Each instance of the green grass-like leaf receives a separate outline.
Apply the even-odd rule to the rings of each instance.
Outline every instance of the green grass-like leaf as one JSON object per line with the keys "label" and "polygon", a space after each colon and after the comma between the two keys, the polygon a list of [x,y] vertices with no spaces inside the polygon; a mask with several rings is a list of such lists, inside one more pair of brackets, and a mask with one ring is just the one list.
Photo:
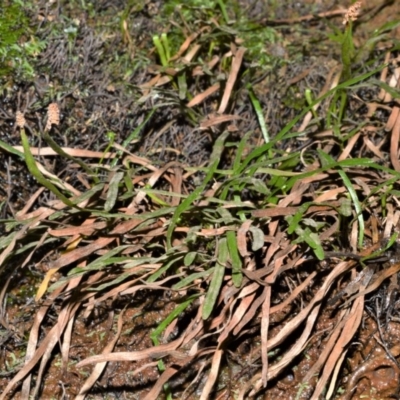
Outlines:
{"label": "green grass-like leaf", "polygon": [[216,141],[214,146],[213,151],[210,157],[210,163],[208,171],[206,176],[201,184],[177,207],[169,225],[166,235],[167,239],[167,248],[171,248],[172,238],[172,234],[180,217],[184,212],[188,210],[190,206],[195,200],[199,198],[201,194],[204,190],[209,182],[213,177],[220,162],[220,158],[222,153],[224,149],[224,143],[230,132],[224,131]]}
{"label": "green grass-like leaf", "polygon": [[[123,142],[122,147],[125,148],[134,140],[135,140],[139,137],[140,133],[145,126],[150,120],[156,111],[157,109],[154,107],[148,114],[142,123],[132,131],[129,135]],[[117,157],[111,162],[111,167],[115,167],[118,161],[118,157],[122,156],[122,151],[118,149],[117,153]]]}
{"label": "green grass-like leaf", "polygon": [[176,306],[174,310],[163,320],[151,334],[150,336],[154,344],[157,345],[159,344],[159,340],[158,338],[161,334],[170,324],[173,320],[180,316],[185,309],[197,298],[199,297],[198,293],[193,295],[189,296],[186,300]]}
{"label": "green grass-like leaf", "polygon": [[213,276],[204,301],[202,313],[202,318],[206,320],[209,318],[212,313],[217,299],[223,282],[226,262],[228,258],[228,247],[226,238],[221,238],[218,244],[218,251],[217,262],[214,268]]}
{"label": "green grass-like leaf", "polygon": [[25,159],[25,157],[24,153],[21,152],[13,148],[13,147],[6,143],[1,140],[0,141],[0,147],[12,154],[16,155],[23,159]]}
{"label": "green grass-like leaf", "polygon": [[240,287],[243,278],[241,270],[242,268],[242,262],[239,253],[237,243],[236,232],[232,231],[228,231],[226,234],[228,248],[231,261],[232,265],[232,281],[236,287]]}
{"label": "green grass-like leaf", "polygon": [[93,178],[95,182],[96,183],[100,182],[92,170],[80,159],[72,156],[65,152],[53,139],[48,133],[46,130],[44,133],[44,139],[55,152],[62,157],[70,160],[78,164],[89,176],[93,177]]}
{"label": "green grass-like leaf", "polygon": [[261,106],[260,103],[255,95],[253,90],[251,86],[249,84],[248,86],[249,96],[257,116],[260,127],[265,143],[269,143],[270,139],[267,126],[264,117],[263,111]]}
{"label": "green grass-like leaf", "polygon": [[109,185],[109,189],[107,193],[107,198],[104,206],[104,210],[107,212],[111,211],[114,207],[118,196],[119,189],[119,185],[124,176],[124,172],[116,172],[112,178]]}
{"label": "green grass-like leaf", "polygon": [[[339,169],[338,172],[342,179],[344,184],[346,187],[352,200],[356,213],[359,225],[358,236],[358,246],[361,248],[363,245],[365,226],[364,219],[362,213],[362,207],[360,203],[356,192],[350,180],[347,175],[343,169]],[[334,163],[333,158],[329,155],[320,151],[319,150],[319,155],[322,163],[329,165],[329,163]],[[356,159],[351,159],[342,161],[348,161],[345,165],[349,165],[356,166],[365,165],[367,160]],[[343,162],[340,162],[336,164],[343,166]],[[358,160],[358,164],[356,161]]]}
{"label": "green grass-like leaf", "polygon": [[363,247],[365,227],[364,218],[362,212],[362,208],[360,203],[356,192],[350,180],[347,175],[343,170],[339,170],[338,172],[342,179],[346,187],[353,202],[355,210],[356,210],[357,218],[359,224],[358,231],[358,247],[361,248]]}
{"label": "green grass-like leaf", "polygon": [[30,146],[24,129],[21,129],[21,138],[25,156],[25,161],[27,165],[29,172],[35,177],[38,182],[49,190],[60,200],[65,204],[71,207],[78,207],[74,203],[60,192],[53,183],[52,183],[43,176],[36,165],[36,162],[30,150]]}
{"label": "green grass-like leaf", "polygon": [[175,284],[171,287],[175,290],[178,290],[183,288],[195,281],[195,280],[200,279],[205,279],[214,272],[214,267],[207,270],[200,272],[191,274],[183,279],[178,283]]}

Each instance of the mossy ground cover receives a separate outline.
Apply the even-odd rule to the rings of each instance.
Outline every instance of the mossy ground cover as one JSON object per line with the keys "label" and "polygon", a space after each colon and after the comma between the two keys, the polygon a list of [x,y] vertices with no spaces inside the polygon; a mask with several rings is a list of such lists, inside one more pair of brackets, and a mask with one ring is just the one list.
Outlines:
{"label": "mossy ground cover", "polygon": [[0,228],[1,314],[0,399],[17,398],[245,399],[250,398],[337,399],[398,397],[399,366],[398,279],[399,270],[399,141],[397,5],[387,1],[362,6],[336,3],[329,9],[319,2],[276,2],[216,1],[41,2],[23,3],[10,0],[0,16],[0,30],[11,32],[1,40],[0,156],[3,169],[0,174],[1,223]]}

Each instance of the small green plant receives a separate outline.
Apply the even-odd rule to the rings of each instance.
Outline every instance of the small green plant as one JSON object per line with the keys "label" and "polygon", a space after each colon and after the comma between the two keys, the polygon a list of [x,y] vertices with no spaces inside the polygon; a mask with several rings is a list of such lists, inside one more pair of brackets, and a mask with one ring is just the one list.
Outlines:
{"label": "small green plant", "polygon": [[[50,119],[41,137],[59,156],[75,165],[84,184],[77,196],[56,176],[51,176],[34,156],[21,111],[17,112],[16,126],[20,128],[23,153],[0,140],[0,147],[26,161],[29,171],[40,186],[60,200],[41,207],[47,212],[32,222],[29,218],[8,221],[10,233],[0,240],[3,260],[20,261],[21,255],[39,246],[58,244],[58,254],[48,253],[50,264],[36,298],[40,299],[46,290],[68,294],[61,305],[57,330],[53,330],[52,346],[65,340],[68,327],[64,311],[75,318],[78,294],[90,306],[118,296],[130,306],[137,297],[139,307],[132,319],[142,314],[152,346],[132,352],[132,360],[156,360],[161,377],[156,388],[165,398],[180,397],[179,387],[167,382],[176,374],[185,374],[186,366],[214,353],[208,381],[202,389],[202,398],[210,398],[212,387],[221,383],[225,367],[221,364],[226,349],[232,349],[244,333],[260,324],[260,336],[254,336],[254,344],[262,348],[247,358],[252,365],[263,364],[261,384],[251,379],[255,391],[284,372],[295,359],[306,358],[311,363],[315,358],[303,349],[314,344],[312,340],[324,302],[346,278],[353,264],[343,262],[321,272],[317,262],[311,264],[305,256],[312,252],[322,261],[331,249],[340,246],[343,225],[355,227],[352,237],[355,249],[364,247],[364,230],[370,229],[367,215],[375,206],[367,201],[374,195],[380,198],[382,215],[387,204],[393,203],[400,174],[359,153],[342,160],[335,151],[357,133],[362,125],[357,123],[343,135],[344,112],[349,113],[346,98],[357,86],[368,84],[379,68],[358,75],[355,66],[358,52],[353,47],[351,25],[341,34],[343,75],[336,86],[318,99],[307,90],[298,117],[282,119],[282,125],[273,125],[266,109],[280,104],[266,104],[265,95],[250,78],[260,70],[273,66],[264,49],[266,42],[273,43],[276,37],[272,30],[254,27],[236,10],[226,9],[223,1],[190,1],[183,5],[175,1],[166,1],[174,16],[180,17],[184,24],[173,24],[152,37],[159,65],[155,70],[160,80],[144,89],[143,103],[154,95],[150,109],[143,110],[142,122],[119,145],[118,131],[110,127],[104,152],[97,162],[86,163],[64,151],[51,136],[51,124],[57,125],[60,118]],[[161,158],[153,160],[135,155],[131,144],[137,141],[154,114],[159,119],[171,111],[180,116],[170,124],[185,126],[181,115],[186,112],[197,136],[204,134],[197,129],[203,117],[213,118],[221,96],[203,97],[203,107],[185,104],[211,88],[223,89],[230,75],[235,46],[247,47],[244,63],[237,64],[238,77],[229,94],[229,107],[221,113],[242,117],[245,111],[254,124],[214,127],[208,162],[188,165],[174,160],[163,168]],[[314,106],[325,99],[333,133],[328,145],[312,138],[303,146],[306,133],[294,131],[297,124],[309,111],[322,120]],[[324,388],[320,366],[331,368],[341,361],[325,362],[329,354],[339,358],[348,342],[328,341],[333,346],[344,344],[320,354],[314,374]],[[389,249],[398,238],[394,234],[385,247],[362,256],[355,269]],[[271,330],[269,314],[288,309],[280,329]],[[160,308],[151,304],[143,306],[137,292],[144,292],[142,300],[165,291]],[[313,379],[297,382],[297,400],[314,387]],[[105,341],[105,331],[93,330],[88,336]],[[141,322],[125,329],[123,335],[135,334]],[[79,30],[66,28],[72,44]],[[104,360],[116,361],[115,354],[103,353]],[[56,273],[61,275],[48,290],[50,279]],[[355,321],[349,307],[345,323]],[[343,323],[334,326],[340,340]],[[75,367],[84,377],[86,372],[79,369],[85,361],[81,360]],[[349,329],[343,329],[345,339],[350,338]],[[281,322],[279,318],[271,321],[276,328]],[[8,365],[16,364],[15,354]],[[134,1],[129,1],[129,7],[137,7]],[[121,20],[127,22],[129,11]],[[15,36],[16,43],[25,39]],[[61,366],[58,356],[54,365]],[[106,153],[114,153],[113,161]],[[362,188],[372,187],[371,193]],[[150,129],[159,129],[156,123]],[[39,239],[42,230],[46,235]]]}
{"label": "small green plant", "polygon": [[25,354],[23,350],[18,356],[14,353],[9,353],[9,358],[5,360],[5,368],[7,372],[11,372],[19,369],[20,367],[23,363],[23,359],[25,356]]}
{"label": "small green plant", "polygon": [[[175,0],[170,0],[165,3],[159,18],[164,24],[175,19],[183,21],[178,25],[189,28],[191,32],[176,27],[177,25],[172,24],[168,33],[169,37],[168,50],[171,55],[175,54],[178,50],[183,40],[191,33],[200,30],[199,21],[218,21],[218,25],[213,33],[211,33],[212,39],[209,46],[209,55],[217,48],[228,48],[228,38],[236,41],[246,48],[247,58],[250,62],[250,67],[260,70],[266,70],[271,69],[273,64],[280,57],[274,57],[268,49],[268,46],[277,42],[280,38],[279,34],[274,28],[262,26],[251,21],[247,15],[243,12],[243,7],[235,1],[228,9],[222,0],[211,0],[205,1],[191,0],[183,3]],[[162,35],[161,39],[157,36],[154,41],[163,66],[167,66],[163,62],[169,57],[164,57],[163,50],[160,46],[162,41],[164,45],[164,49],[167,50]],[[207,41],[203,38],[203,42]]]}
{"label": "small green plant", "polygon": [[19,79],[27,79],[31,78],[35,75],[34,60],[44,48],[46,44],[36,38],[30,30],[29,22],[23,2],[16,0],[12,0],[7,4],[3,5],[0,11],[0,79],[10,76]]}
{"label": "small green plant", "polygon": [[[340,81],[343,82],[349,81],[353,76],[353,71],[355,64],[357,52],[354,45],[353,32],[353,24],[357,19],[361,6],[361,2],[357,2],[352,6],[350,7],[344,17],[343,23],[345,26],[344,33],[338,28],[334,28],[335,34],[327,35],[331,40],[340,44],[341,48],[341,56],[342,68]],[[339,129],[338,127],[344,119],[348,99],[347,96],[347,90],[344,88],[336,91],[330,104],[329,112],[327,118],[327,128],[333,128],[337,133]]]}

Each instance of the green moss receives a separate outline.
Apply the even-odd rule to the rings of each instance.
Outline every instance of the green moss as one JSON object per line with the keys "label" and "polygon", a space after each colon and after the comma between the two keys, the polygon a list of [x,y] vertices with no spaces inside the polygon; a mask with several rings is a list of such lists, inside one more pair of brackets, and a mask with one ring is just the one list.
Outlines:
{"label": "green moss", "polygon": [[10,0],[4,4],[0,11],[0,79],[12,76],[13,80],[32,78],[35,74],[33,61],[45,46],[44,43],[35,38],[30,28],[30,21],[26,12],[28,8],[29,4],[16,0]]}

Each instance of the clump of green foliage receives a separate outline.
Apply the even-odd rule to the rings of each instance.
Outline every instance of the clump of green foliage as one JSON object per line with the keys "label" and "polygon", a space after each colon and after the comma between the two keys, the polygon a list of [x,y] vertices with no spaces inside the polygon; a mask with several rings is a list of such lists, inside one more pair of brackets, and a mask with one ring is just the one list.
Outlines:
{"label": "clump of green foliage", "polygon": [[[176,334],[188,338],[204,319],[203,332],[192,334],[199,342],[207,337],[207,351],[215,351],[208,379],[202,390],[202,398],[209,398],[213,386],[219,383],[215,375],[224,373],[223,351],[234,346],[252,323],[251,330],[259,323],[258,314],[263,314],[260,331],[260,351],[248,361],[253,365],[262,364],[262,370],[251,378],[244,388],[242,398],[251,390],[258,391],[272,378],[266,375],[265,384],[260,377],[269,368],[279,378],[289,363],[307,355],[305,349],[318,325],[317,318],[325,318],[320,308],[348,276],[351,269],[367,270],[364,262],[389,249],[397,240],[397,232],[379,252],[364,255],[361,250],[369,246],[363,235],[369,225],[366,217],[373,212],[385,216],[387,202],[394,210],[399,192],[393,189],[400,178],[400,173],[372,157],[368,151],[359,152],[362,142],[345,158],[341,157],[342,149],[356,133],[361,132],[368,116],[352,112],[348,99],[355,98],[356,90],[363,85],[370,90],[379,84],[373,79],[385,64],[357,72],[351,25],[336,41],[342,45],[343,75],[337,85],[317,99],[307,87],[298,115],[289,121],[274,135],[270,135],[265,104],[257,98],[253,83],[247,83],[247,71],[237,79],[237,91],[246,88],[254,112],[249,119],[256,119],[265,143],[254,145],[251,141],[258,129],[251,128],[238,139],[227,128],[216,137],[208,163],[197,168],[175,163],[163,168],[152,165],[148,159],[131,155],[123,159],[116,156],[107,166],[104,161],[108,152],[120,155],[139,135],[156,112],[156,107],[168,107],[177,114],[185,107],[188,118],[198,127],[200,118],[213,114],[215,107],[211,100],[202,109],[188,106],[184,103],[228,75],[230,58],[222,56],[236,43],[247,48],[245,67],[271,67],[271,60],[262,61],[264,46],[279,37],[271,30],[252,25],[238,12],[226,9],[222,0],[189,0],[184,4],[169,0],[159,18],[169,18],[171,25],[153,39],[161,64],[160,73],[169,78],[167,89],[155,88],[152,101],[159,100],[141,124],[117,147],[118,136],[108,133],[109,143],[94,171],[82,161],[63,151],[45,131],[43,138],[55,152],[80,166],[87,183],[79,197],[57,177],[41,172],[31,151],[28,137],[21,127],[22,153],[0,140],[0,146],[25,161],[32,176],[61,202],[59,207],[50,204],[43,220],[19,233],[11,228],[30,222],[29,218],[9,221],[10,232],[0,243],[3,259],[19,261],[20,255],[44,244],[52,248],[55,241],[61,250],[58,259],[53,262],[37,292],[36,301],[40,300],[47,290],[68,293],[62,304],[57,328],[48,333],[48,343],[55,345],[65,339],[67,330],[66,309],[72,319],[77,299],[83,303],[92,298],[99,302],[117,295],[126,298],[147,286],[147,294],[171,284],[171,289],[178,294],[175,307],[167,316],[161,313],[151,334],[152,349],[141,350],[143,357],[160,358],[158,366],[161,376],[156,388],[170,400],[181,387],[165,384],[170,372],[186,374],[187,358],[181,370],[170,367],[159,355],[166,353],[162,336],[185,311],[188,321],[196,307],[201,307],[198,317]],[[336,328],[339,339],[330,340],[331,352],[321,351],[315,367],[319,390],[328,384],[320,371],[330,353],[337,358],[329,364],[331,377],[344,360],[343,350],[356,332],[350,329],[363,306],[360,302]],[[346,246],[347,234],[354,225],[355,251],[360,251],[360,265],[342,262],[334,266],[332,251]],[[196,39],[200,51],[186,63],[174,57],[186,37],[200,26],[206,28]],[[274,329],[282,322],[282,329],[276,334],[269,331],[271,304],[284,308],[290,303],[292,308],[282,321],[273,321]],[[315,130],[304,131],[295,129],[309,112],[314,119]],[[215,74],[207,69],[204,60],[219,55],[220,67]],[[59,236],[46,235],[40,243],[37,233],[40,228],[45,232],[56,222]],[[15,28],[14,47],[26,38],[16,21],[8,26]],[[329,146],[324,146],[310,134],[328,134]],[[301,326],[307,326],[294,347],[291,341]],[[70,238],[80,231],[83,240],[76,241],[72,250]],[[78,30],[73,26],[63,31],[73,39]],[[193,70],[200,66],[203,80],[194,78]],[[296,397],[300,396],[309,381],[305,377]],[[357,301],[365,293],[361,291],[345,302]],[[55,272],[60,274],[55,284],[47,288]],[[20,246],[15,250],[8,244],[19,240]],[[86,227],[94,231],[87,234],[81,225],[84,218]],[[324,109],[315,107],[324,100],[327,104]],[[306,147],[301,140],[309,133]],[[13,48],[11,43],[7,49],[9,58]],[[117,54],[114,65],[123,58]],[[319,265],[316,261],[326,259],[326,263]],[[191,184],[191,173],[197,173]],[[231,111],[240,114],[241,110],[236,108]],[[128,14],[121,17],[122,25]],[[15,368],[15,361],[8,369]]]}
{"label": "clump of green foliage", "polygon": [[[274,56],[267,50],[269,46],[278,42],[280,38],[279,34],[275,29],[268,27],[264,27],[249,19],[249,17],[243,12],[243,8],[236,2],[232,2],[228,9],[222,0],[209,0],[205,1],[193,0],[189,0],[184,3],[176,0],[168,0],[165,3],[159,15],[160,22],[165,26],[169,27],[168,35],[171,47],[171,54],[175,54],[184,38],[182,34],[183,27],[190,28],[197,31],[193,28],[198,27],[199,21],[206,22],[215,28],[213,35],[213,40],[211,43],[210,53],[212,50],[212,46],[216,46],[224,42],[223,37],[230,36],[238,40],[246,49],[247,59],[251,62],[251,66],[263,70],[269,70],[278,57]],[[175,24],[176,23],[167,24],[171,21],[180,21],[183,23]]]}
{"label": "clump of green foliage", "polygon": [[44,42],[37,39],[31,31],[29,18],[27,14],[27,6],[24,2],[17,0],[12,0],[5,3],[0,10],[0,79],[10,75],[15,79],[20,80],[32,78],[35,74],[34,64],[34,60],[45,46]]}

